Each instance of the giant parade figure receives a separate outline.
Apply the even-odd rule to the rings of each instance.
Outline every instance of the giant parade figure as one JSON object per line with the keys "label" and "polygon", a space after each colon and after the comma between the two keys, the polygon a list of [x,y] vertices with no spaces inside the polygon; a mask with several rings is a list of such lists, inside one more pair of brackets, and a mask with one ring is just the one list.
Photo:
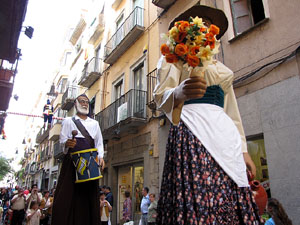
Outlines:
{"label": "giant parade figure", "polygon": [[75,99],[75,107],[77,112],[76,116],[63,119],[60,137],[60,143],[64,145],[64,158],[54,197],[52,217],[52,225],[95,225],[100,224],[100,207],[99,184],[99,178],[102,178],[100,169],[104,167],[103,153],[104,155],[102,135],[97,121],[88,117],[89,109],[89,99],[84,93]]}
{"label": "giant parade figure", "polygon": [[223,64],[212,57],[218,53],[219,40],[226,31],[228,26],[228,21],[223,11],[210,7],[197,4],[181,14],[171,22],[168,33],[165,37],[166,43],[161,46],[162,56],[157,65],[159,82],[154,91],[154,98],[160,109],[164,111],[171,123],[167,145],[158,209],[157,224],[162,225],[170,224],[174,225],[223,224],[259,224],[260,220],[256,204],[249,186],[246,172],[247,168],[255,175],[256,168],[247,151],[246,141],[239,111],[232,84],[234,76],[232,71]]}

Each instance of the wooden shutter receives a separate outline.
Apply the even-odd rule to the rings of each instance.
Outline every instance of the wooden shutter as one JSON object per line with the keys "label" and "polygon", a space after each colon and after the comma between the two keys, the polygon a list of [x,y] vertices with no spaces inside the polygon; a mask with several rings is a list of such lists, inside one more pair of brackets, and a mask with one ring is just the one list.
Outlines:
{"label": "wooden shutter", "polygon": [[248,2],[248,0],[229,0],[231,1],[231,5],[233,18],[235,33],[237,35],[250,28],[252,25],[251,13],[250,8]]}

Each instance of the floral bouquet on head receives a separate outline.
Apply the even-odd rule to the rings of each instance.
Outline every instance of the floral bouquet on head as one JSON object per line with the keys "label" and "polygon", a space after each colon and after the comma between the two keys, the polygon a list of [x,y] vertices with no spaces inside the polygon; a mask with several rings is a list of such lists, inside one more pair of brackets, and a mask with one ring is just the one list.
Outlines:
{"label": "floral bouquet on head", "polygon": [[203,23],[202,18],[196,17],[190,17],[188,21],[179,21],[175,22],[174,26],[169,30],[168,34],[163,34],[162,38],[166,40],[166,43],[161,45],[160,51],[164,55],[167,62],[176,64],[178,61],[182,61],[185,66],[189,67],[190,72],[194,67],[200,67],[202,72],[204,72],[207,66],[212,63],[213,56],[218,53],[219,42],[216,38],[220,31],[219,27],[212,24],[208,27]]}

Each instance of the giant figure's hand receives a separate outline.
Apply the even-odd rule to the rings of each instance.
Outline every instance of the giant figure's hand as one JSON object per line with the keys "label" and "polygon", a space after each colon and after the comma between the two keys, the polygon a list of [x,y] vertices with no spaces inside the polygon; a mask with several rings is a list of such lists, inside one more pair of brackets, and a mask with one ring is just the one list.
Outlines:
{"label": "giant figure's hand", "polygon": [[76,143],[76,139],[68,139],[65,144],[65,147],[72,148],[74,148],[77,142]]}
{"label": "giant figure's hand", "polygon": [[244,159],[244,160],[248,169],[249,169],[253,176],[253,179],[256,175],[256,167],[249,154],[247,153],[249,152],[245,152],[243,153]]}
{"label": "giant figure's hand", "polygon": [[105,164],[105,160],[104,162],[103,158],[99,158],[100,162],[99,164],[102,171],[104,170]]}
{"label": "giant figure's hand", "polygon": [[180,85],[175,88],[174,93],[174,107],[175,107],[181,103],[182,103],[187,100],[193,99],[202,98],[206,91],[207,85],[206,86],[206,81],[203,77],[197,76],[193,77],[191,77],[187,79],[180,83]]}

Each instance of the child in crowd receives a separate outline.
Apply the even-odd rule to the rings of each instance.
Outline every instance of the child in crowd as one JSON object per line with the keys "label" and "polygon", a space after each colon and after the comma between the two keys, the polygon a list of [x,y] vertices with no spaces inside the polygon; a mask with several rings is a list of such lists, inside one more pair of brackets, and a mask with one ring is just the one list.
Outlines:
{"label": "child in crowd", "polygon": [[280,202],[276,199],[275,198],[271,198],[269,199],[268,200],[267,207],[267,211],[271,216],[271,218],[270,219],[266,221],[265,225],[292,225],[292,221],[289,218]]}
{"label": "child in crowd", "polygon": [[35,201],[31,201],[30,207],[31,208],[27,210],[26,217],[27,221],[26,225],[39,225],[40,223],[40,219],[42,215],[39,209],[39,206],[37,202]]}
{"label": "child in crowd", "polygon": [[109,213],[112,209],[112,207],[108,201],[106,200],[105,199],[105,194],[104,192],[100,192],[100,213],[101,221],[101,225],[108,225],[109,217]]}

